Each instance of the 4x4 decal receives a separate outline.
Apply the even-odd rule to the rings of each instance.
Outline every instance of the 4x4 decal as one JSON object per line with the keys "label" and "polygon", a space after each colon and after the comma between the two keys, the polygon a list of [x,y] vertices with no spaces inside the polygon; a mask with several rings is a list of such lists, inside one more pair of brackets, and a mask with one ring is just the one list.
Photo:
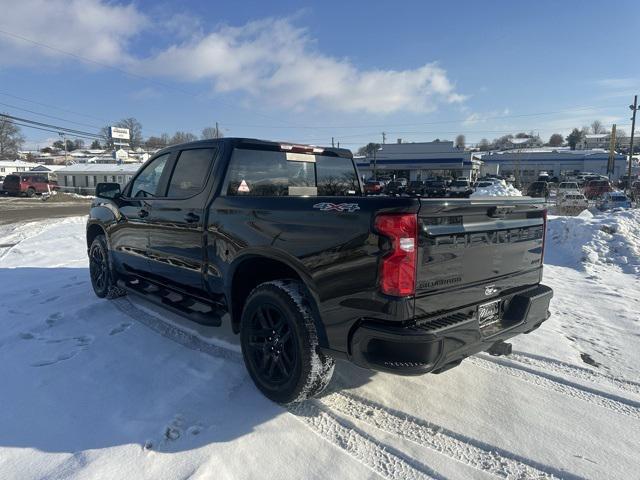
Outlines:
{"label": "4x4 decal", "polygon": [[327,202],[322,202],[314,205],[312,207],[324,211],[349,212],[353,212],[361,209],[357,203],[342,203],[338,204]]}

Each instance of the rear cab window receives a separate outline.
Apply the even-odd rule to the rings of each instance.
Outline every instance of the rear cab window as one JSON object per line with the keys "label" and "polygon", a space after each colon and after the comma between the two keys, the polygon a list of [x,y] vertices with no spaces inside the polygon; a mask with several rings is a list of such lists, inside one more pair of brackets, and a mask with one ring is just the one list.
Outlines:
{"label": "rear cab window", "polygon": [[322,155],[236,148],[232,154],[223,192],[230,196],[343,196],[360,194],[360,185],[352,159]]}

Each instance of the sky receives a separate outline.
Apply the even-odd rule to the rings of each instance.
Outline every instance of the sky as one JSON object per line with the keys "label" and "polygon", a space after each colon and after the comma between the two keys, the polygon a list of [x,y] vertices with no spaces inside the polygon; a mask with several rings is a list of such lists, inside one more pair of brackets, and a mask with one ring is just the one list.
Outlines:
{"label": "sky", "polygon": [[[632,56],[638,52],[638,28],[625,20],[640,18],[640,1],[620,0],[611,7],[596,1],[480,2],[469,1],[337,2],[250,1],[218,2],[201,0],[167,1],[133,0],[0,0],[0,113],[91,132],[129,116],[142,122],[144,136],[185,131],[197,134],[218,122],[225,136],[243,136],[327,145],[333,140],[353,150],[370,141],[381,142],[385,131],[387,142],[453,139],[462,132],[469,143],[522,131],[539,133],[545,139],[555,132],[565,134],[596,119],[630,132],[630,102],[640,90],[640,63]],[[27,148],[44,147],[57,135],[23,127]]]}

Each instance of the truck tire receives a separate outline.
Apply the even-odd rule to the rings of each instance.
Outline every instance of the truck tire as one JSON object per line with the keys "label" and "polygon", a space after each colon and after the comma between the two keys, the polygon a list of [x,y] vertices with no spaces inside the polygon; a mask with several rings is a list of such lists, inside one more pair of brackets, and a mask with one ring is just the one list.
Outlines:
{"label": "truck tire", "polygon": [[243,356],[246,367],[256,386],[265,396],[277,403],[284,404],[299,402],[317,395],[325,389],[332,377],[335,363],[333,359],[323,354],[318,347],[318,339],[311,302],[302,283],[294,280],[277,280],[260,284],[249,295],[244,307],[241,320],[241,343]]}
{"label": "truck tire", "polygon": [[101,234],[95,237],[89,249],[89,266],[91,283],[95,294],[100,298],[107,298],[111,299],[125,295],[126,291],[116,285],[117,278],[111,267],[110,253],[107,246],[105,235]]}
{"label": "truck tire", "polygon": [[29,187],[26,192],[26,196],[30,198],[34,197],[36,193],[36,191],[33,187]]}

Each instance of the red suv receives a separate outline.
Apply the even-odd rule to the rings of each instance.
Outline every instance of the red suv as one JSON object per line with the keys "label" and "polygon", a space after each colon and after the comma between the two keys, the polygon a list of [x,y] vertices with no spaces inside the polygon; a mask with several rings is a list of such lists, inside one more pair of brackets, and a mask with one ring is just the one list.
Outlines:
{"label": "red suv", "polygon": [[584,195],[589,199],[594,199],[599,198],[605,193],[613,191],[613,188],[608,180],[591,180],[585,185],[584,190]]}
{"label": "red suv", "polygon": [[51,190],[55,190],[59,189],[57,182],[48,179],[46,175],[38,174],[17,174],[7,175],[4,180],[2,186],[2,192],[11,195],[25,195],[29,197],[32,197],[37,194],[45,193]]}

